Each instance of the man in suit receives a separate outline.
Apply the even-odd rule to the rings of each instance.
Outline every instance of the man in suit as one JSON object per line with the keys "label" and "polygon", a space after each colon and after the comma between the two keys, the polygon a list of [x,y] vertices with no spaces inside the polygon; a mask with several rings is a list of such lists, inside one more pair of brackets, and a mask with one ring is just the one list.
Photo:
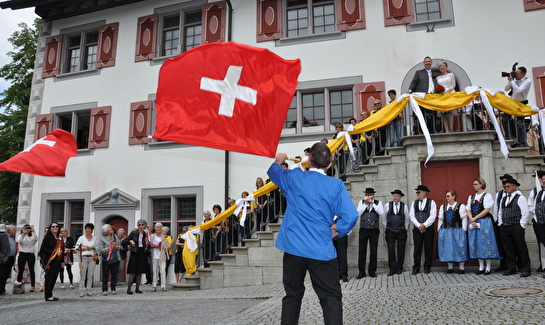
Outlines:
{"label": "man in suit", "polygon": [[416,189],[417,200],[413,201],[409,212],[410,220],[413,224],[413,235],[414,251],[413,256],[414,262],[412,276],[420,273],[422,250],[424,248],[425,261],[424,262],[424,271],[426,274],[430,273],[431,269],[434,233],[434,224],[437,214],[436,202],[426,197],[430,191],[427,186],[419,185]]}
{"label": "man in suit", "polygon": [[[432,63],[432,59],[428,56],[423,60],[424,69],[421,70],[417,70],[410,84],[409,89],[407,92],[408,93],[420,92],[429,94],[434,93],[435,88],[437,85],[436,79],[432,73],[431,69]],[[430,111],[422,107],[420,107],[423,115],[426,121],[426,124],[430,133],[434,133],[435,129],[434,127],[435,115],[433,111]],[[415,118],[414,125],[414,129],[415,133],[421,134],[422,133],[417,121],[416,116],[413,117]]]}
{"label": "man in suit", "polygon": [[0,234],[0,295],[4,295],[6,291],[5,286],[10,274],[15,261],[16,245],[15,239],[16,227],[15,225],[7,225],[5,233]]}

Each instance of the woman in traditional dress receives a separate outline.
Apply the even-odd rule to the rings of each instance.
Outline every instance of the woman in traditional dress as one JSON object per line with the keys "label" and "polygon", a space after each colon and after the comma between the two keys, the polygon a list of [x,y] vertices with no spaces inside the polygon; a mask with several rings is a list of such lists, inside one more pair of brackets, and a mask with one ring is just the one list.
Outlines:
{"label": "woman in traditional dress", "polygon": [[468,236],[469,246],[469,257],[472,259],[479,259],[479,270],[476,274],[482,274],[487,275],[491,274],[491,263],[492,259],[501,259],[499,254],[493,227],[493,217],[490,212],[494,204],[494,200],[491,194],[484,191],[486,187],[486,182],[481,178],[477,178],[473,180],[473,186],[476,193],[468,197],[467,209],[469,224]]}
{"label": "woman in traditional dress", "polygon": [[79,252],[80,258],[80,282],[79,287],[80,293],[80,297],[88,296],[92,296],[91,289],[93,280],[94,270],[98,259],[98,255],[95,257],[98,241],[97,237],[93,236],[94,225],[91,222],[84,225],[85,234],[79,237],[76,243],[76,248]]}
{"label": "woman in traditional dress", "polygon": [[58,223],[54,222],[50,224],[47,232],[44,237],[39,253],[45,272],[45,281],[44,296],[46,301],[57,301],[60,299],[53,296],[53,289],[60,270],[64,265],[63,261],[64,249],[64,245],[62,240],[58,238],[59,232],[59,227]]}
{"label": "woman in traditional dress", "polygon": [[467,214],[465,205],[456,202],[457,193],[453,190],[448,190],[445,194],[447,203],[441,206],[438,217],[438,247],[439,261],[448,263],[447,273],[453,273],[453,263],[459,263],[459,274],[464,274],[465,270],[464,263],[468,260],[467,237],[466,233],[467,229]]}
{"label": "woman in traditional dress", "polygon": [[131,289],[132,283],[136,283],[135,293],[143,293],[140,290],[141,274],[146,272],[148,265],[148,260],[147,253],[150,248],[149,233],[146,229],[147,225],[147,221],[141,218],[137,223],[137,229],[132,231],[126,239],[128,241],[131,253],[127,269],[130,275],[128,285],[127,294],[133,294]]}
{"label": "woman in traditional dress", "polygon": [[[438,84],[445,88],[444,93],[454,92],[456,87],[456,79],[454,74],[447,72],[448,65],[447,62],[443,62],[439,65],[439,69],[441,73],[436,79]],[[454,115],[450,110],[445,112],[441,112],[444,129],[445,133],[452,132]]]}
{"label": "woman in traditional dress", "polygon": [[20,283],[22,282],[25,264],[29,263],[28,264],[28,269],[30,274],[31,282],[31,287],[29,292],[34,292],[35,288],[35,265],[36,257],[34,253],[34,247],[38,241],[38,237],[34,230],[34,226],[30,226],[29,224],[25,224],[21,230],[21,233],[17,236],[16,241],[19,245],[18,254],[18,267],[17,282]]}
{"label": "woman in traditional dress", "polygon": [[73,283],[73,274],[71,269],[73,264],[73,250],[75,246],[75,242],[73,238],[69,234],[67,229],[63,227],[60,229],[60,233],[59,237],[60,237],[64,244],[65,258],[64,256],[65,267],[60,271],[59,276],[61,284],[61,289],[65,289],[64,282],[64,269],[66,269],[68,276],[70,284],[70,288],[72,289],[74,288]]}

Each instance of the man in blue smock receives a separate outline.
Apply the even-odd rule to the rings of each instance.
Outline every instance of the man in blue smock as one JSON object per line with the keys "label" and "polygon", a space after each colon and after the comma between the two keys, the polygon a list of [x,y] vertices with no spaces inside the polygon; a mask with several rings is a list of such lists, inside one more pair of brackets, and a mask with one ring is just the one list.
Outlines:
{"label": "man in blue smock", "polygon": [[[284,153],[278,153],[275,161],[268,170],[269,177],[282,191],[287,199],[287,209],[276,242],[276,247],[284,252],[283,263],[283,282],[286,294],[282,301],[281,324],[298,324],[302,298],[305,290],[304,279],[308,269],[313,286],[322,306],[325,324],[342,324],[342,294],[338,276],[339,272],[336,251],[333,244],[332,238],[344,236],[352,229],[358,219],[358,214],[346,188],[341,180],[326,176],[325,171],[331,166],[331,156],[329,148],[324,143],[316,143],[311,148],[308,161],[310,169],[304,172],[299,169],[290,170],[282,169],[281,165],[288,156]],[[334,223],[335,214],[340,218]]]}

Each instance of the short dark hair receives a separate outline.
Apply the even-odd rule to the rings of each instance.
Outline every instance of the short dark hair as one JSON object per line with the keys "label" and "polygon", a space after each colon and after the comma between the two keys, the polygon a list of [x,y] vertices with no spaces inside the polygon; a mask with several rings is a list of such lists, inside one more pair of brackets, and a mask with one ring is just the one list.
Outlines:
{"label": "short dark hair", "polygon": [[310,157],[312,166],[316,168],[324,168],[328,167],[331,161],[331,154],[330,150],[328,146],[320,142],[314,144],[311,148],[310,153]]}
{"label": "short dark hair", "polygon": [[526,74],[527,73],[527,69],[525,67],[521,66],[518,67],[518,68],[522,73]]}
{"label": "short dark hair", "polygon": [[222,207],[218,204],[216,204],[213,206],[213,210],[217,208],[219,211],[220,213],[222,211]]}
{"label": "short dark hair", "polygon": [[350,118],[349,123],[353,121],[352,120],[357,122],[358,121],[354,118]]}
{"label": "short dark hair", "polygon": [[423,60],[424,61],[429,58],[431,60],[432,60],[430,56],[426,56]]}
{"label": "short dark hair", "polygon": [[392,89],[391,89],[389,90],[388,90],[387,94],[390,94],[397,95],[396,90]]}
{"label": "short dark hair", "polygon": [[89,229],[94,230],[94,225],[91,223],[86,223],[84,227],[85,228],[91,228]]}

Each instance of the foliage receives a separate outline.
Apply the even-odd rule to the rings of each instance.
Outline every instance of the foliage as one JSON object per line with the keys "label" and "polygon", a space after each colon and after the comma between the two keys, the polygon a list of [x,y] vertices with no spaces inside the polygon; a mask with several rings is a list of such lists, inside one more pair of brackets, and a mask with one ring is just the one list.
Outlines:
{"label": "foliage", "polygon": [[[23,150],[28,110],[38,35],[41,19],[36,19],[31,27],[22,22],[18,25],[20,29],[14,32],[8,40],[13,46],[13,50],[6,53],[13,60],[0,68],[0,77],[10,82],[11,86],[0,94],[0,110],[4,110],[0,115],[0,161],[5,161]],[[20,174],[3,170],[0,174],[0,219],[16,222],[20,178]]]}

